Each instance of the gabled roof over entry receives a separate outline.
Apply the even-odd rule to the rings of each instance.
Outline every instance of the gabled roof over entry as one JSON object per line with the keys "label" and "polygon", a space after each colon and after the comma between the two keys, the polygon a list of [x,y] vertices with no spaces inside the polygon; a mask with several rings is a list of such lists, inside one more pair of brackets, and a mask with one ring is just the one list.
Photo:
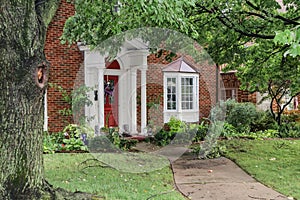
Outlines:
{"label": "gabled roof over entry", "polygon": [[185,57],[180,57],[180,58],[172,62],[166,66],[162,68],[162,71],[165,72],[178,72],[195,73],[199,73],[199,70],[197,69],[186,61],[184,58]]}

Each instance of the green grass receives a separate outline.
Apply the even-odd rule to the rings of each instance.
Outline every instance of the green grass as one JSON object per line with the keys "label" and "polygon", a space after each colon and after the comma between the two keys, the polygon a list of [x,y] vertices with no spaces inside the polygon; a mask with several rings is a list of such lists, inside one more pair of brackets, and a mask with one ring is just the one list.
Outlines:
{"label": "green grass", "polygon": [[[165,199],[176,200],[182,200],[186,199],[175,189],[171,170],[169,166],[163,165],[158,169],[152,162],[152,171],[148,168],[142,166],[149,166],[150,164],[149,160],[154,158],[149,157],[142,159],[125,160],[129,158],[125,158],[119,158],[117,154],[113,154],[97,157],[101,160],[111,157],[115,161],[109,164],[114,167],[118,166],[116,160],[120,159],[120,169],[118,170],[110,168],[97,160],[95,160],[93,155],[87,153],[83,154],[60,154],[44,155],[45,174],[48,181],[56,187],[60,187],[72,191],[79,191],[86,192],[102,196],[106,199],[111,200],[138,200],[142,199],[161,200]],[[133,166],[143,169],[135,170],[134,172],[144,172],[142,173],[133,173],[125,172],[134,169]],[[165,159],[163,162],[162,158],[158,158],[158,163],[168,162]],[[125,167],[127,162],[128,167]]]}
{"label": "green grass", "polygon": [[247,172],[253,176],[257,180],[281,193],[295,198],[300,200],[300,140],[233,140],[229,141],[223,141],[227,147],[227,151],[226,157],[227,157],[234,161]]}

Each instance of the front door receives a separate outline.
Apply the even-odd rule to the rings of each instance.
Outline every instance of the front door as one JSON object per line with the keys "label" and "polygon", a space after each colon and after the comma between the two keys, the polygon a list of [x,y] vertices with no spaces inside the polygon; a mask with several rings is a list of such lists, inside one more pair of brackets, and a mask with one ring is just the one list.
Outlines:
{"label": "front door", "polygon": [[105,75],[104,78],[104,111],[105,127],[117,127],[118,125],[118,76]]}

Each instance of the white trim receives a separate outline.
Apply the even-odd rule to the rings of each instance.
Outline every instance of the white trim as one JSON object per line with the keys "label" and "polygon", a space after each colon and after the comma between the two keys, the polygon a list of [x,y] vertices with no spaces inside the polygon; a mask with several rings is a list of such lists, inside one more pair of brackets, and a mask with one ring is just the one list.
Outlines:
{"label": "white trim", "polygon": [[99,105],[98,112],[98,124],[100,128],[104,127],[105,126],[104,111],[104,80],[103,82],[104,76],[104,69],[102,68],[98,68],[98,107]]}
{"label": "white trim", "polygon": [[130,70],[131,87],[131,98],[130,96],[131,102],[131,125],[130,129],[132,134],[137,134],[137,100],[137,69],[132,67]]}
{"label": "white trim", "polygon": [[141,72],[141,133],[143,134],[145,133],[144,129],[145,131],[147,124],[147,106],[146,85],[147,80],[146,73],[146,69],[142,69],[140,70]]}
{"label": "white trim", "polygon": [[[194,74],[189,73],[173,72],[165,72],[164,75],[164,121],[165,123],[169,121],[170,117],[173,116],[180,120],[190,122],[195,122],[199,121],[199,74],[197,73],[192,73]],[[182,109],[182,90],[181,86],[182,78],[192,78],[193,80],[193,109]],[[167,107],[167,79],[169,78],[176,78],[176,110],[168,110]]]}

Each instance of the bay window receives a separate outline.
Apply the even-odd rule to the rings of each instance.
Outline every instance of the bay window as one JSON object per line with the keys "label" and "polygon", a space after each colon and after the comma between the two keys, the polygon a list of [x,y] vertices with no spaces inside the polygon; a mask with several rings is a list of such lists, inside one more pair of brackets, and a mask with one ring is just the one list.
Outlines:
{"label": "bay window", "polygon": [[164,122],[168,122],[171,116],[173,116],[181,120],[188,122],[195,122],[199,120],[199,74],[195,73],[164,73]]}

